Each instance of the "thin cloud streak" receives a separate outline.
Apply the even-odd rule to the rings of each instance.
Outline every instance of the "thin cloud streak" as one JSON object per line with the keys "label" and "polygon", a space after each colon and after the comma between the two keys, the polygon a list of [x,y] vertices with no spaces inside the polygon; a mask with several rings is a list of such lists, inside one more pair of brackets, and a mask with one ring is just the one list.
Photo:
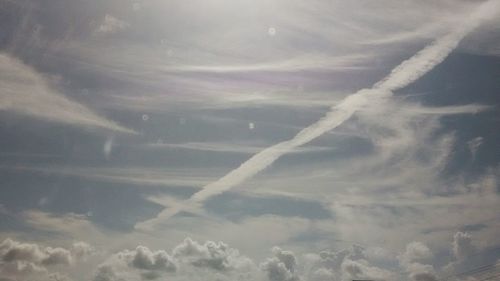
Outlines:
{"label": "thin cloud streak", "polygon": [[0,164],[0,170],[13,172],[20,171],[27,171],[39,173],[45,175],[55,175],[93,180],[112,183],[120,183],[136,185],[140,188],[157,187],[178,188],[198,188],[214,180],[221,172],[216,169],[198,170],[188,169],[159,170],[140,167],[106,168],[108,167],[88,167],[66,166],[18,166],[14,168]]}
{"label": "thin cloud streak", "polygon": [[97,128],[106,129],[124,133],[137,134],[132,130],[124,127],[112,121],[100,116],[88,108],[81,104],[68,98],[50,87],[45,78],[33,69],[7,54],[0,54],[0,111],[10,111],[29,116],[42,119],[53,122]]}
{"label": "thin cloud streak", "polygon": [[189,72],[200,73],[237,73],[260,72],[295,72],[319,70],[329,71],[342,70],[340,71],[351,70],[366,69],[369,67],[363,64],[367,59],[371,59],[372,55],[351,54],[353,55],[348,55],[335,57],[331,56],[309,56],[292,58],[292,59],[267,63],[255,64],[233,65],[216,65],[212,66],[202,65],[188,65],[173,67],[167,67],[162,69],[163,71],[177,73]]}
{"label": "thin cloud streak", "polygon": [[239,166],[215,182],[207,185],[185,202],[183,207],[175,207],[162,211],[156,218],[137,224],[136,229],[149,229],[161,222],[173,216],[182,210],[196,209],[200,208],[203,202],[209,198],[231,189],[247,180],[268,167],[279,158],[296,147],[306,144],[327,132],[341,125],[355,113],[377,100],[390,98],[393,91],[403,88],[417,80],[443,61],[457,46],[466,35],[478,26],[487,18],[493,16],[498,7],[499,1],[490,1],[481,4],[478,8],[460,27],[426,47],[410,58],[393,69],[390,74],[378,82],[370,89],[363,89],[347,97],[341,102],[333,107],[325,116],[315,123],[303,129],[292,139],[274,145],[256,154]]}
{"label": "thin cloud streak", "polygon": [[[198,151],[215,152],[228,153],[251,154],[257,153],[263,150],[263,146],[248,144],[236,144],[221,142],[223,143],[211,142],[189,142],[185,143],[155,143],[147,145],[148,148],[164,148],[181,149]],[[314,152],[329,151],[334,148],[329,147],[325,147],[315,146],[313,147],[295,148],[291,151],[286,151],[289,153],[305,153]]]}

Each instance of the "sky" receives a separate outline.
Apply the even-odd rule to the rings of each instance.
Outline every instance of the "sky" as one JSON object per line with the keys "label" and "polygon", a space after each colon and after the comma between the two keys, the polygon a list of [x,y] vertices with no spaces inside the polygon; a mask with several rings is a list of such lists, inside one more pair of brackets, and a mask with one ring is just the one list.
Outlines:
{"label": "sky", "polygon": [[344,281],[351,280],[424,281],[453,280],[474,281],[497,280],[500,269],[500,0],[307,0],[0,0],[0,281],[137,281],[141,280],[208,281]]}

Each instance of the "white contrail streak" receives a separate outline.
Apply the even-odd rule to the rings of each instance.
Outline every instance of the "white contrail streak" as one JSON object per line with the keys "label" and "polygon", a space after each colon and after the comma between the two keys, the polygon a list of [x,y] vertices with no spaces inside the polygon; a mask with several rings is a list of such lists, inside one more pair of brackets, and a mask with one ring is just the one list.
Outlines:
{"label": "white contrail streak", "polygon": [[313,124],[303,129],[292,139],[278,143],[261,151],[215,182],[209,184],[182,204],[162,211],[156,218],[137,224],[135,228],[148,229],[160,222],[165,220],[182,211],[196,210],[201,207],[202,203],[209,198],[228,190],[252,177],[269,166],[280,157],[296,147],[306,144],[327,132],[339,126],[352,116],[355,112],[379,99],[391,97],[393,91],[403,88],[417,80],[444,60],[457,46],[461,40],[484,20],[494,15],[499,7],[499,1],[489,1],[482,4],[458,27],[447,35],[437,40],[420,51],[416,54],[393,69],[390,74],[377,83],[370,89],[363,89],[347,97],[339,103],[331,107],[330,111],[322,118]]}

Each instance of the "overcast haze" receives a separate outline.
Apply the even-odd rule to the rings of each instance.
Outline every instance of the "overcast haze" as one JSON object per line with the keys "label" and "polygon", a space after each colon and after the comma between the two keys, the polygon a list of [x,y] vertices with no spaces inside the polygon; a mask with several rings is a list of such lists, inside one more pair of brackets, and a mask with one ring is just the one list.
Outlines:
{"label": "overcast haze", "polygon": [[419,281],[456,280],[478,281],[499,279],[500,265],[500,1],[444,0],[379,0],[141,0],[0,0],[0,281],[136,281],[140,280],[217,281],[344,281],[356,279]]}

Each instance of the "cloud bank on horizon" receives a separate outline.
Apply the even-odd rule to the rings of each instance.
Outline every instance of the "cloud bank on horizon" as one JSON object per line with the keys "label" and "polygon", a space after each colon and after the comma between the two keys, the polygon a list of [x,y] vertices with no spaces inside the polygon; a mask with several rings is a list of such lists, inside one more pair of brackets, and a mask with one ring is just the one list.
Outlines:
{"label": "cloud bank on horizon", "polygon": [[[69,249],[44,247],[34,243],[25,243],[9,239],[4,240],[0,245],[0,270],[3,280],[36,280],[40,281],[51,280],[74,280],[58,271],[67,267],[88,263],[88,259],[97,255],[104,256],[102,262],[91,269],[93,281],[142,280],[153,280],[164,278],[171,280],[263,280],[275,281],[314,280],[318,281],[363,279],[393,281],[408,277],[414,280],[485,280],[493,278],[500,272],[500,261],[467,270],[460,270],[460,265],[472,261],[474,255],[478,249],[470,234],[459,231],[455,233],[450,244],[451,259],[439,267],[431,265],[438,256],[425,243],[414,241],[409,243],[397,253],[391,253],[382,248],[366,248],[359,245],[352,245],[348,249],[334,250],[330,249],[314,253],[306,253],[299,255],[276,246],[271,249],[272,256],[265,259],[260,263],[251,259],[223,242],[207,241],[203,243],[187,238],[171,250],[153,250],[141,244],[134,249],[125,249],[112,253],[104,253],[84,242],[76,242]],[[380,266],[386,262],[393,263],[389,270]]]}

